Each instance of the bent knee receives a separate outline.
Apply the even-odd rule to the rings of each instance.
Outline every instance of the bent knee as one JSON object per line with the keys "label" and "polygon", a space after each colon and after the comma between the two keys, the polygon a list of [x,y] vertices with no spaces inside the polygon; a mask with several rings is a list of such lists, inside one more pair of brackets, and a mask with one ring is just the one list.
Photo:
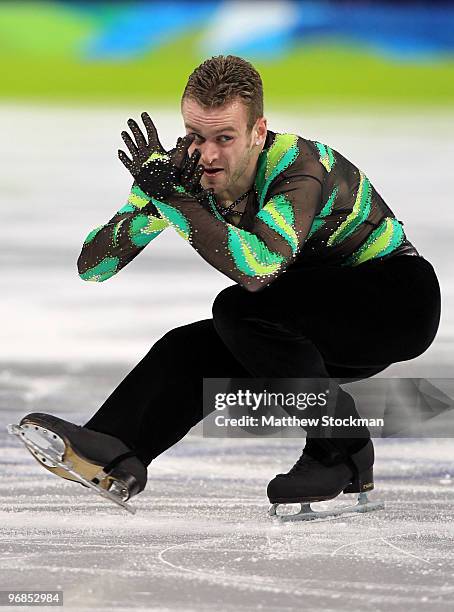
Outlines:
{"label": "bent knee", "polygon": [[238,320],[247,312],[250,312],[254,295],[243,288],[239,285],[233,285],[222,290],[215,298],[212,307],[212,313],[215,323]]}
{"label": "bent knee", "polygon": [[166,332],[161,338],[157,340],[156,345],[174,348],[186,348],[194,345],[194,343],[202,341],[205,337],[207,333],[211,332],[212,327],[212,323],[211,319],[207,319],[176,327]]}

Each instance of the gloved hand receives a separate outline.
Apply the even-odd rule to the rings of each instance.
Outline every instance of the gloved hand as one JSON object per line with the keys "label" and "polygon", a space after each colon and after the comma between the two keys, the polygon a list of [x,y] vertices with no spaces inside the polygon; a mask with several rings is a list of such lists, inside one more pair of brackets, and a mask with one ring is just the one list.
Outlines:
{"label": "gloved hand", "polygon": [[196,148],[191,157],[188,156],[188,149],[194,139],[194,135],[188,135],[178,140],[175,148],[167,152],[160,143],[157,131],[148,113],[143,112],[141,116],[146,129],[148,142],[136,122],[132,119],[128,119],[128,124],[135,139],[135,143],[126,131],[122,131],[121,135],[131,155],[132,160],[121,150],[117,151],[120,160],[130,172],[141,189],[148,195],[157,199],[163,199],[180,191],[182,186],[185,192],[197,198],[204,195],[204,191],[200,184],[200,180],[203,173],[203,167],[197,165],[200,158],[200,151]]}

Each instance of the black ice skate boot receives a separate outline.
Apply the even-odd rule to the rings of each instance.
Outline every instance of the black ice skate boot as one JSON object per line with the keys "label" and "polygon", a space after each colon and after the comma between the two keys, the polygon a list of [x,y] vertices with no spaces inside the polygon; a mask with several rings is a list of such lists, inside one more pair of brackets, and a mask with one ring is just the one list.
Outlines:
{"label": "black ice skate boot", "polygon": [[[268,484],[267,493],[270,501],[273,505],[270,511],[270,516],[277,516],[276,509],[279,504],[301,503],[300,513],[293,515],[279,515],[282,520],[298,519],[302,520],[340,514],[346,512],[363,512],[383,508],[383,504],[369,502],[366,493],[374,488],[373,476],[374,448],[371,440],[321,439],[313,439],[309,438],[301,456],[288,473],[278,475]],[[310,506],[311,502],[330,500],[342,493],[359,493],[358,504],[332,511],[313,511]]]}
{"label": "black ice skate boot", "polygon": [[143,490],[147,481],[147,468],[138,458],[135,451],[130,449],[126,444],[116,437],[85,428],[51,415],[42,413],[31,413],[21,419],[19,426],[10,426],[9,431],[19,436],[37,461],[47,469],[61,477],[94,489],[102,495],[132,511],[124,502]]}

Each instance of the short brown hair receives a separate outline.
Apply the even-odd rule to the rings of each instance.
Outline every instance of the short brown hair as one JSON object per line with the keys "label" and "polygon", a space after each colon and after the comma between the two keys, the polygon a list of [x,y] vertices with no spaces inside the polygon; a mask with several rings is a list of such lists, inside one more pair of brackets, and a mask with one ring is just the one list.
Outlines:
{"label": "short brown hair", "polygon": [[208,107],[217,107],[231,101],[239,96],[248,108],[248,131],[252,129],[257,119],[263,116],[263,86],[261,77],[255,68],[247,61],[240,57],[229,55],[225,56],[219,55],[206,60],[193,71],[188,80],[182,96],[182,103],[185,98],[191,98],[203,106]]}

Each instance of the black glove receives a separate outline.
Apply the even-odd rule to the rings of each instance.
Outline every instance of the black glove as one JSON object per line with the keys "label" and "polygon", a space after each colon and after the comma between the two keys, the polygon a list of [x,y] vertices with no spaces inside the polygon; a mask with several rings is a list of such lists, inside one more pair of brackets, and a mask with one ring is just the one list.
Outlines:
{"label": "black glove", "polygon": [[183,191],[195,197],[203,196],[204,191],[200,184],[200,180],[203,173],[203,167],[197,165],[200,158],[200,151],[196,148],[191,157],[188,156],[188,149],[194,138],[192,134],[178,139],[176,147],[167,152],[161,145],[156,129],[148,113],[143,112],[141,116],[147,132],[148,142],[136,122],[132,118],[127,121],[135,139],[135,143],[127,132],[123,131],[121,135],[131,155],[132,160],[121,150],[117,151],[120,160],[130,172],[141,189],[148,195],[157,199],[164,199],[170,195]]}

